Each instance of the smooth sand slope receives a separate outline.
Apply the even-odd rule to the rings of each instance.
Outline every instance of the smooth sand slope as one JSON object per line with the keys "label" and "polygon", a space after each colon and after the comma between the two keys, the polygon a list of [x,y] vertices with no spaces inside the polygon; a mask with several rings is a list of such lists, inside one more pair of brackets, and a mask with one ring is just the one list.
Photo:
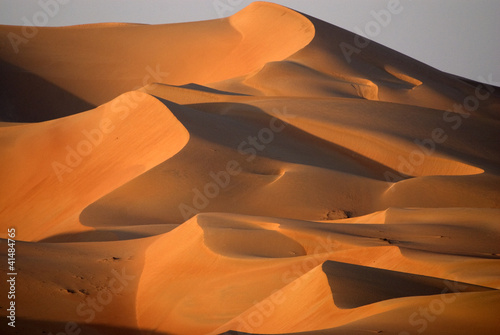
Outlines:
{"label": "smooth sand slope", "polygon": [[[9,80],[2,80],[2,90],[9,93],[6,99],[13,107],[13,121],[41,121],[54,114],[52,106],[43,96],[49,94],[70,96],[65,99],[66,104],[58,102],[60,109],[66,109],[66,115],[84,110],[75,101],[96,105],[102,104],[127,91],[134,90],[153,82],[163,82],[179,85],[193,83],[204,84],[243,75],[259,69],[268,62],[282,60],[308,44],[314,36],[314,25],[299,13],[268,6],[254,6],[254,8],[225,19],[201,22],[161,25],[110,24],[86,25],[60,28],[38,28],[38,33],[26,42],[11,47],[9,33],[24,37],[22,27],[0,26],[2,70],[9,75]],[[49,115],[33,115],[27,107],[32,107],[17,96],[29,90],[35,99],[41,101],[40,111]],[[41,80],[57,86],[61,93],[50,87],[38,93]]]}
{"label": "smooth sand slope", "polygon": [[[354,45],[356,38],[352,33],[278,5],[258,2],[227,18],[201,22],[162,25],[104,24],[40,29],[25,42],[12,46],[13,33],[23,37],[24,27],[0,26],[0,223],[3,246],[8,227],[16,227],[17,289],[16,329],[0,323],[2,334],[166,334],[499,334],[500,295],[500,89],[451,76],[373,42],[346,59],[341,46]],[[6,321],[7,294],[1,293],[0,313]],[[2,248],[0,268],[7,273],[7,247]]]}
{"label": "smooth sand slope", "polygon": [[34,124],[27,124],[2,128],[2,163],[1,170],[2,184],[7,196],[1,198],[2,216],[6,225],[23,221],[23,226],[16,235],[19,240],[37,240],[65,232],[86,229],[78,224],[78,216],[85,207],[124,183],[175,154],[188,142],[189,135],[186,130],[164,105],[150,96],[140,92],[129,92],[94,110],[60,119]]}

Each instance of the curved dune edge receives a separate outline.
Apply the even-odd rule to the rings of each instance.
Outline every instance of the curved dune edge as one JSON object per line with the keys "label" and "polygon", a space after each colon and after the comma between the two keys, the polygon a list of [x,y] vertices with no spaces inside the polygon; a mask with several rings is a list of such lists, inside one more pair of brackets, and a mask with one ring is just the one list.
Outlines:
{"label": "curved dune edge", "polygon": [[[203,84],[237,77],[260,69],[268,62],[283,60],[308,45],[315,35],[314,26],[306,17],[286,7],[262,2],[253,4],[228,18],[186,23],[155,25],[99,24],[65,27],[37,27],[37,37],[17,47],[23,52],[14,52],[8,37],[11,32],[23,37],[22,26],[0,26],[0,42],[8,47],[0,49],[0,59],[17,68],[13,81],[19,88],[17,92],[24,91],[23,87],[31,84],[31,76],[41,77],[45,85],[54,85],[58,92],[48,92],[56,96],[64,92],[93,105],[100,105],[125,92],[133,90],[154,82],[181,85],[192,83]],[[65,105],[74,114],[73,102]],[[60,46],[73,45],[72,50]],[[73,40],[81,41],[75,46]],[[22,109],[19,113],[30,113]],[[33,90],[32,94],[37,95],[37,90]]]}
{"label": "curved dune edge", "polygon": [[324,73],[312,67],[294,61],[286,60],[280,61],[268,62],[262,68],[257,71],[241,77],[233,78],[221,82],[211,83],[207,86],[228,90],[233,90],[237,92],[265,96],[284,96],[307,97],[336,97],[363,98],[369,100],[379,100],[378,95],[378,87],[374,82],[360,77],[343,75],[339,73]]}
{"label": "curved dune edge", "polygon": [[[75,320],[82,327],[81,334],[217,334],[231,330],[257,334],[399,334],[497,334],[500,303],[500,153],[498,149],[498,93],[444,73],[373,42],[348,59],[340,47],[356,42],[352,33],[279,5],[257,2],[230,17],[208,21],[159,25],[108,24],[42,29],[15,53],[10,51],[7,32],[22,34],[23,27],[0,26],[0,68],[0,120],[31,122],[51,119],[40,123],[0,123],[0,226],[4,233],[15,225],[20,270],[17,284],[18,332],[25,334],[68,332],[64,323]],[[87,298],[104,305],[89,324],[77,308]],[[105,304],[107,286],[120,278],[125,288]],[[466,114],[462,109],[476,97],[481,100],[478,109]],[[435,310],[433,322],[422,317],[422,309]],[[436,129],[443,129],[446,141],[434,136]]]}
{"label": "curved dune edge", "polygon": [[[283,60],[308,45],[315,35],[314,25],[302,14],[277,4],[262,2],[254,2],[228,18],[230,24],[241,34],[242,39],[236,47],[227,57],[227,61],[222,63],[225,69],[234,73],[227,79],[250,73],[259,69],[269,62]],[[238,59],[238,63],[231,62],[234,58]]]}
{"label": "curved dune edge", "polygon": [[[466,219],[454,224],[453,219],[459,209],[451,209],[442,217],[434,220],[428,209],[397,210],[394,220],[404,222],[414,212],[429,222],[440,222],[447,218],[449,239],[436,238],[425,224],[411,228],[411,223],[404,223],[406,241],[402,245],[395,241],[401,226],[395,223],[374,225],[368,222],[380,220],[379,216],[371,219],[368,215],[361,225],[347,222],[349,219],[317,223],[294,220],[236,215],[220,213],[198,215],[172,231],[155,239],[145,252],[145,261],[137,292],[136,314],[139,329],[151,329],[176,334],[216,334],[229,330],[260,333],[279,333],[305,331],[337,327],[400,309],[411,310],[415,304],[426,304],[439,296],[446,287],[457,288],[455,296],[500,288],[500,281],[487,279],[498,278],[498,270],[490,272],[499,259],[485,259],[432,252],[433,240],[442,240],[437,244],[447,248],[451,252],[463,243],[460,239],[475,239],[479,244],[468,245],[469,251],[476,250],[480,244],[500,252],[493,237],[486,243],[484,239],[490,234],[491,224],[475,225]],[[480,210],[464,208],[463,212],[469,216],[480,216]],[[467,264],[476,264],[474,274],[465,270]],[[468,228],[473,226],[479,235],[471,236]],[[268,237],[273,241],[257,243],[254,237],[263,241]],[[499,216],[497,210],[487,215]],[[366,294],[359,294],[359,290],[366,290]],[[391,286],[385,286],[387,281],[392,282]],[[359,305],[349,305],[357,301]]]}
{"label": "curved dune edge", "polygon": [[374,161],[382,164],[398,172],[402,175],[419,176],[444,175],[472,175],[484,173],[484,170],[480,168],[454,160],[436,155],[425,155],[417,146],[412,143],[404,143],[398,138],[379,133],[371,133],[365,130],[360,132],[358,129],[350,129],[344,125],[327,124],[323,121],[319,121],[298,117],[292,121],[292,124],[305,130],[310,133],[358,153]]}
{"label": "curved dune edge", "polygon": [[[463,175],[472,175],[484,173],[483,169],[460,161],[461,157],[457,155],[457,159],[453,159],[440,152],[440,144],[435,142],[430,136],[424,137],[420,134],[416,136],[408,136],[408,132],[416,133],[416,128],[409,124],[412,120],[423,119],[427,122],[436,122],[441,115],[431,115],[429,110],[418,108],[407,114],[405,120],[396,114],[397,106],[384,103],[380,106],[369,105],[363,102],[344,100],[336,104],[327,102],[322,106],[315,101],[315,108],[310,111],[301,110],[298,105],[288,109],[289,117],[283,120],[288,123],[315,136],[350,150],[396,171],[402,176]],[[432,152],[423,147],[422,143],[432,143]],[[439,128],[448,141],[449,136],[446,130]],[[358,121],[362,118],[366,118],[368,122],[362,123]],[[265,106],[270,102],[262,101],[259,105]],[[356,110],[349,113],[347,105]],[[329,111],[327,107],[339,110]],[[281,101],[285,107],[287,102]],[[387,182],[392,180],[386,177]],[[281,117],[277,113],[275,117]],[[344,114],[339,113],[343,110]]]}
{"label": "curved dune edge", "polygon": [[[412,289],[415,296],[399,298],[395,297],[350,309],[340,309],[335,302],[335,290],[345,290],[346,293],[336,291],[341,294],[345,294],[347,299],[357,299],[362,295],[381,294],[377,290],[384,290],[388,287],[375,285],[371,282],[379,271],[364,267],[357,268],[345,263],[338,263],[327,261],[318,266],[265,299],[256,303],[247,310],[219,328],[208,334],[213,335],[230,330],[256,334],[280,334],[305,332],[340,327],[365,320],[380,318],[387,321],[386,314],[396,311],[401,314],[411,316],[415,310],[415,306],[425,306],[438,300],[446,301],[467,300],[474,296],[489,299],[494,299],[490,306],[500,306],[500,292],[467,285],[461,283],[447,282],[440,279],[421,277],[422,283],[415,282]],[[380,278],[384,283],[391,282],[391,288],[408,285],[404,280],[400,282],[388,277]],[[341,268],[356,268],[351,274],[341,271],[331,272],[337,266]],[[359,288],[353,278],[366,278]],[[393,275],[411,278],[405,274],[394,272],[387,272]],[[421,296],[416,293],[419,289],[414,286],[421,287]],[[432,282],[435,286],[427,286],[426,281]],[[351,280],[346,286],[340,287],[346,284],[345,279]],[[340,284],[338,288],[332,286],[336,283]],[[332,266],[332,270],[327,269]]]}
{"label": "curved dune edge", "polygon": [[[129,92],[91,111],[51,121],[8,128],[0,128],[1,141],[7,145],[3,146],[1,154],[3,163],[0,169],[2,184],[11,192],[10,197],[2,197],[2,226],[16,222],[23,222],[24,229],[19,232],[17,239],[31,241],[40,239],[63,232],[85,230],[78,224],[78,216],[85,207],[105,194],[172,156],[184,147],[189,139],[189,133],[167,108],[155,98],[140,92]],[[57,203],[56,207],[47,205]]]}
{"label": "curved dune edge", "polygon": [[[265,99],[206,91],[201,91],[162,85],[141,88],[144,92],[183,104],[195,104],[194,108],[199,108],[211,112],[216,111],[216,103],[226,101],[223,113],[246,111],[246,105],[252,105],[261,108],[267,113],[312,135],[347,149],[393,170],[399,174],[399,180],[409,176],[446,176],[475,175],[485,173],[484,169],[467,163],[458,155],[451,157],[440,148],[441,144],[433,141],[431,130],[426,138],[417,132],[417,128],[408,123],[423,118],[428,125],[439,121],[441,115],[432,110],[414,108],[407,118],[399,117],[398,105],[384,104],[377,106],[375,114],[374,107],[362,101],[309,100],[299,97],[288,101],[281,98],[270,98]],[[435,127],[448,142],[453,130]],[[278,107],[270,108],[273,103],[289,113],[289,117],[281,115]],[[314,108],[309,111],[304,108],[306,101],[314,104]],[[372,121],[363,124],[352,115]],[[394,173],[390,173],[386,180],[394,181]],[[409,130],[419,136],[408,135]],[[348,113],[349,108],[357,109],[353,112]],[[475,151],[471,148],[464,148],[469,152]],[[430,141],[433,149],[428,148]],[[340,111],[344,111],[345,115],[340,115]],[[214,104],[214,108],[210,108],[210,104]],[[329,108],[338,110],[330,111]]]}
{"label": "curved dune edge", "polygon": [[[31,89],[34,76],[44,81],[43,86],[55,86],[43,92],[55,98],[68,93],[72,98],[62,104],[72,114],[79,111],[74,103],[99,105],[122,93],[156,82],[174,85],[183,85],[191,83],[205,84],[239,93],[264,94],[323,96],[349,96],[448,110],[457,102],[463,102],[466,97],[475,95],[475,87],[374,42],[348,59],[342,51],[341,45],[354,43],[355,34],[277,4],[255,2],[228,18],[206,21],[159,25],[115,24],[101,24],[64,27],[38,27],[37,37],[19,46],[23,52],[17,53],[10,47],[0,49],[0,59],[19,69],[11,82],[23,92],[27,84]],[[284,74],[293,80],[280,83],[279,78],[270,78],[265,69],[274,62],[301,64],[302,69],[287,69]],[[5,46],[11,46],[7,34],[12,33],[22,36],[22,26],[0,26],[0,38]],[[473,111],[473,115],[490,116],[497,114],[498,106],[486,100],[479,110]],[[71,43],[76,38],[82,42],[71,51],[57,46]],[[245,88],[241,81],[255,76],[255,83]],[[268,86],[271,82],[277,85],[276,89]],[[251,86],[268,88],[261,91]],[[126,42],[122,42],[122,35],[127,35]],[[58,68],[54,72],[54,59]],[[310,72],[304,76],[304,68]],[[39,94],[33,88],[32,94]],[[278,66],[278,74],[283,70]]]}
{"label": "curved dune edge", "polygon": [[[285,217],[308,220],[320,220],[327,217],[336,209],[345,216],[361,215],[391,207],[495,207],[495,177],[488,174],[470,175],[417,177],[393,183],[384,180],[384,173],[391,169],[336,146],[328,146],[327,142],[289,126],[279,133],[263,152],[253,160],[251,156],[237,151],[239,145],[270,125],[271,115],[289,121],[284,114],[321,121],[339,128],[343,124],[359,133],[357,140],[369,147],[373,137],[365,135],[381,136],[387,146],[394,145],[401,149],[400,153],[405,159],[415,146],[411,140],[415,134],[423,140],[421,127],[434,125],[434,121],[440,117],[440,111],[406,107],[394,104],[345,99],[259,98],[203,91],[204,87],[178,88],[173,89],[165,85],[158,85],[150,93],[188,106],[181,106],[162,100],[191,132],[192,139],[182,153],[163,163],[160,167],[142,175],[87,207],[97,223],[87,222],[90,226],[136,225],[137,223],[180,224],[186,220],[181,204],[189,207],[189,217],[197,213],[200,196],[195,198],[193,189],[203,192],[214,181],[210,174],[225,171],[229,161],[236,160],[242,167],[241,173],[231,177],[228,187],[221,187],[217,196],[202,204],[204,212],[231,212],[256,215]],[[467,156],[473,151],[480,157],[495,151],[491,142],[483,143],[477,142],[474,130],[483,129],[483,133],[493,133],[494,127],[481,128],[482,124],[475,124],[477,120],[470,119],[469,129],[459,137],[450,132],[445,147],[436,146],[436,154],[450,148],[456,149],[451,154],[452,160],[475,161]],[[408,119],[419,120],[419,126],[412,127],[407,124]],[[215,99],[218,103],[198,103]],[[201,160],[205,164],[192,164]],[[329,150],[317,150],[323,146]],[[228,99],[225,103],[217,99]]]}
{"label": "curved dune edge", "polygon": [[[403,299],[396,299],[362,307],[354,311],[339,310],[328,315],[322,314],[326,317],[320,323],[317,316],[314,312],[324,312],[319,308],[313,312],[306,310],[299,313],[290,313],[287,307],[279,303],[263,302],[258,307],[254,307],[209,335],[221,334],[230,330],[240,332],[240,334],[284,334],[288,335],[299,334],[317,335],[324,334],[365,334],[386,332],[399,333],[405,330],[416,332],[424,326],[430,332],[438,334],[451,332],[455,334],[467,335],[478,330],[485,334],[494,334],[498,327],[489,311],[500,307],[500,292],[496,291],[487,292],[453,293],[414,297]],[[419,311],[437,310],[437,306],[446,310],[445,314],[426,314],[431,320],[427,320]],[[318,289],[317,299],[325,299],[326,289],[322,292]],[[304,277],[304,281],[311,285],[319,285],[318,280],[308,280]],[[460,317],[465,315],[478,321],[478,325],[473,324],[466,318]],[[293,297],[297,300],[304,300],[303,295],[298,294]],[[312,327],[304,327],[308,323]],[[295,325],[294,329],[287,325]],[[472,311],[471,306],[476,306]]]}
{"label": "curved dune edge", "polygon": [[423,84],[423,82],[406,74],[394,67],[389,65],[385,65],[387,66],[384,66],[385,71],[386,71],[398,79],[402,81],[406,82],[412,86],[411,89],[413,89]]}

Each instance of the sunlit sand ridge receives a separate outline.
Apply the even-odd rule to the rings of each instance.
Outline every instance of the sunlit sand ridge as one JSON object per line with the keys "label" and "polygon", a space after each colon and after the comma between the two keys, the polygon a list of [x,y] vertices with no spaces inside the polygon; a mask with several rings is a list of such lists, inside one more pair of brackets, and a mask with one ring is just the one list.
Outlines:
{"label": "sunlit sand ridge", "polygon": [[[85,334],[394,334],[498,334],[500,299],[500,155],[499,148],[500,112],[499,88],[464,80],[442,72],[374,42],[347,58],[340,45],[355,43],[355,34],[278,5],[258,2],[227,18],[200,22],[160,25],[102,24],[42,29],[16,52],[10,47],[9,33],[22,34],[22,27],[0,26],[1,117],[0,130],[0,223],[4,239],[8,228],[16,227],[16,328],[0,323],[2,334],[80,333]],[[8,301],[0,301],[0,313],[6,320]],[[2,253],[1,269],[7,273],[7,253]]]}

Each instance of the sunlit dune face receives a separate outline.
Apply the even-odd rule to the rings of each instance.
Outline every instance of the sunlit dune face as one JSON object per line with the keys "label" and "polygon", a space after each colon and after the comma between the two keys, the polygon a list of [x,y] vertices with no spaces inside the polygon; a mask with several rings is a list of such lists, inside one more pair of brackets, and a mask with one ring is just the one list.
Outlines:
{"label": "sunlit dune face", "polygon": [[[244,334],[497,334],[500,303],[500,197],[498,87],[460,80],[376,43],[361,39],[358,35],[276,4],[256,2],[228,18],[179,24],[145,25],[114,23],[53,28],[0,26],[0,235],[7,246],[1,265],[6,269],[9,294],[0,308],[2,333],[37,334]],[[40,2],[41,6],[61,4],[61,0]],[[236,1],[216,1],[213,5],[222,6]]]}

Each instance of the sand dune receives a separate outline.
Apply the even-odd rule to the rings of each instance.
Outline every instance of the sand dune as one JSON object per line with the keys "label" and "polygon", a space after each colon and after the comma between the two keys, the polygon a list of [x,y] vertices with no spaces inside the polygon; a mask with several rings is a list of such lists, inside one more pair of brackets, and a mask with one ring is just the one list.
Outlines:
{"label": "sand dune", "polygon": [[[498,278],[498,270],[490,272],[498,258],[486,259],[482,266],[476,261],[476,281],[459,269],[468,257],[459,253],[440,256],[437,251],[433,261],[424,266],[421,260],[431,247],[418,245],[421,240],[449,239],[453,241],[445,244],[449,251],[462,243],[457,235],[467,236],[465,225],[454,225],[454,236],[438,237],[423,230],[405,229],[407,241],[392,241],[400,225],[392,224],[390,228],[385,224],[371,225],[366,222],[360,225],[329,222],[315,223],[277,219],[267,223],[265,218],[233,216],[226,214],[204,214],[192,219],[155,242],[147,251],[145,265],[139,286],[137,300],[139,326],[147,329],[204,334],[224,315],[234,315],[227,324],[212,333],[217,333],[229,329],[254,332],[259,333],[301,331],[339,326],[395,307],[385,307],[386,302],[396,298],[438,295],[450,292],[478,292],[489,291],[495,299],[500,282],[481,282],[481,278]],[[491,251],[498,251],[495,239],[485,244],[489,232],[486,228],[475,240]],[[388,303],[409,308],[415,301]],[[206,279],[195,286],[190,284],[202,273]],[[207,317],[211,310],[217,310],[216,320]],[[172,284],[165,288],[164,279]],[[264,319],[258,327],[251,326]],[[415,236],[408,236],[408,231],[414,232]],[[467,284],[461,281],[463,275],[467,280]],[[372,304],[384,302],[381,307]],[[188,250],[199,250],[194,254]],[[190,265],[186,272],[185,263]]]}
{"label": "sand dune", "polygon": [[[24,92],[26,77],[35,75],[88,103],[96,106],[104,103],[124,92],[137,89],[151,82],[163,82],[179,85],[194,83],[202,84],[232,78],[258,69],[268,62],[282,60],[306,45],[314,37],[314,25],[302,15],[275,5],[255,5],[227,19],[188,23],[162,25],[108,24],[82,25],[62,29],[47,27],[39,29],[35,37],[13,48],[5,47],[0,50],[0,58],[5,62],[18,68],[9,68],[11,80],[5,86],[16,85],[16,92]],[[23,27],[0,26],[0,39],[4,45],[10,46],[8,34],[13,33],[23,37]],[[15,116],[19,118],[30,112],[23,106],[14,105]],[[65,106],[69,113],[80,112],[70,99]],[[39,99],[35,91],[33,99]],[[53,92],[42,92],[47,95]],[[45,120],[39,116],[37,120]]]}
{"label": "sand dune", "polygon": [[[356,45],[357,35],[273,3],[255,2],[243,10],[225,19],[177,24],[145,25],[115,23],[39,29],[24,42],[12,44],[12,33],[24,37],[27,27],[0,26],[0,185],[0,222],[2,243],[7,241],[7,228],[16,227],[16,328],[0,323],[2,334],[74,333],[95,334],[498,334],[500,327],[496,311],[500,308],[500,219],[499,89],[446,74],[372,41],[347,56],[345,46]],[[1,270],[8,274],[8,253],[1,253]],[[5,319],[9,302],[3,294],[0,313]]]}
{"label": "sand dune", "polygon": [[[19,126],[2,128],[2,161],[1,172],[3,189],[8,193],[9,197],[2,197],[1,212],[4,226],[23,221],[24,229],[20,230],[17,237],[22,240],[37,240],[64,232],[71,232],[86,229],[79,224],[78,217],[82,209],[107,193],[175,154],[187,143],[189,136],[186,130],[168,110],[165,106],[151,96],[138,92],[131,92],[120,96],[112,101],[88,112],[50,121]],[[147,138],[142,136],[147,132]]]}

